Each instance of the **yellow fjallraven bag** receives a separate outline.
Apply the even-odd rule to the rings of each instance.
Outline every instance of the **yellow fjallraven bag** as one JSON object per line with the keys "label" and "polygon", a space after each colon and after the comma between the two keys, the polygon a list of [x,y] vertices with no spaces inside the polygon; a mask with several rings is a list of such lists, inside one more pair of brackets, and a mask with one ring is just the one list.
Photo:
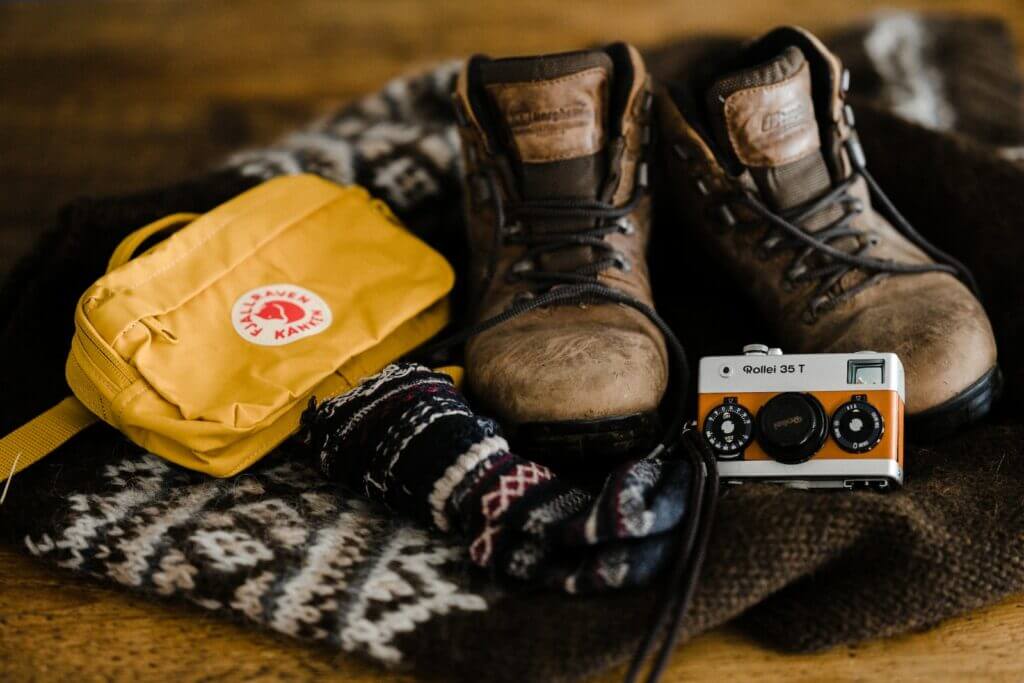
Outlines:
{"label": "yellow fjallraven bag", "polygon": [[[175,214],[131,234],[114,252],[107,273],[83,294],[75,311],[75,330],[65,374],[74,395],[0,440],[0,481],[38,460],[99,418],[118,429],[136,444],[179,465],[219,477],[230,476],[246,468],[294,432],[310,398],[339,394],[438,333],[448,321],[448,296],[455,276],[443,257],[404,229],[386,206],[359,187],[343,187],[309,174],[271,179],[203,215]],[[154,235],[178,230],[135,259],[133,253]]]}

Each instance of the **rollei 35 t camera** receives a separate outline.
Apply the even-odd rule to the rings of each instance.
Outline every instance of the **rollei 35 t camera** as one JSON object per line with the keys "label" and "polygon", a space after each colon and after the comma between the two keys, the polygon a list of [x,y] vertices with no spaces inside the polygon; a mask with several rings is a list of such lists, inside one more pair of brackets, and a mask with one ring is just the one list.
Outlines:
{"label": "rollei 35 t camera", "polygon": [[699,365],[698,425],[716,453],[721,480],[734,483],[752,480],[779,482],[802,488],[888,487],[903,485],[903,423],[905,396],[904,370],[898,357],[891,353],[812,354],[786,355],[779,349],[756,344],[745,346],[743,355],[703,357]]}

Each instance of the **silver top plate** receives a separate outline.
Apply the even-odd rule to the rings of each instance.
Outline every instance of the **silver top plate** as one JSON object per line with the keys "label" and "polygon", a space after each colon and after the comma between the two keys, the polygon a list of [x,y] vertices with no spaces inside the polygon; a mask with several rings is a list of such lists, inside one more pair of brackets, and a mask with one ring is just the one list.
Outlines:
{"label": "silver top plate", "polygon": [[898,392],[901,400],[906,401],[904,369],[897,355],[892,353],[859,352],[847,354],[799,354],[712,356],[701,358],[699,366],[698,393],[738,393],[795,391],[804,392],[889,390]]}

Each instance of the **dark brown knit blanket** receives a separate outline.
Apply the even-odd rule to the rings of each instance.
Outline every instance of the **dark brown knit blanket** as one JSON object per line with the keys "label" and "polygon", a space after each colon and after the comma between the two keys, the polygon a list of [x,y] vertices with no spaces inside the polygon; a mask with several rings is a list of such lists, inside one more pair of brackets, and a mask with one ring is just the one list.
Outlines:
{"label": "dark brown knit blanket", "polygon": [[[923,434],[909,435],[906,489],[893,494],[808,492],[755,484],[731,489],[723,496],[703,575],[685,631],[690,636],[732,619],[763,641],[784,650],[807,651],[925,627],[1024,590],[1024,281],[1019,272],[1024,259],[1024,169],[1013,160],[1024,141],[1019,82],[1007,30],[996,22],[896,15],[833,35],[831,42],[852,69],[860,134],[872,173],[921,232],[974,269],[997,336],[1007,390],[990,418],[946,441],[928,442]],[[306,450],[291,442],[238,478],[217,481],[178,468],[138,449],[101,424],[72,440],[52,456],[15,477],[0,513],[0,536],[49,562],[155,596],[170,596],[307,641],[450,679],[526,681],[574,678],[621,661],[633,650],[657,604],[660,585],[584,598],[517,589],[474,570],[461,543],[399,518],[324,479]],[[69,207],[0,291],[1,431],[9,431],[67,395],[63,372],[77,296],[100,274],[115,244],[132,229],[170,212],[206,210],[273,174],[313,171],[340,182],[362,184],[389,203],[409,226],[458,264],[462,261],[456,138],[447,98],[457,63],[400,80],[269,148],[240,153],[221,170],[190,182],[134,196],[76,202]],[[743,301],[675,230],[671,216],[660,215],[652,266],[658,308],[671,323],[692,357],[734,351],[749,341],[772,341],[766,326],[751,309],[726,313],[696,294],[713,280],[731,301]],[[649,58],[656,75],[669,80],[698,51],[726,46],[728,39],[700,39],[652,50]]]}

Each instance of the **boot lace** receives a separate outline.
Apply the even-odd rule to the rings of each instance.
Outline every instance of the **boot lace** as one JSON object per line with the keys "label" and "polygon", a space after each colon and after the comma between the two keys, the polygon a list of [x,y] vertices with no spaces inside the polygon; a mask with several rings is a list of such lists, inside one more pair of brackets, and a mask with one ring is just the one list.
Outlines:
{"label": "boot lace", "polygon": [[[611,267],[628,273],[633,266],[625,255],[604,239],[614,233],[633,235],[636,229],[628,217],[643,199],[646,188],[646,164],[640,164],[632,197],[621,207],[597,200],[563,199],[533,200],[504,200],[498,189],[498,174],[492,167],[481,172],[494,207],[497,223],[490,272],[493,276],[498,255],[505,245],[524,246],[525,250],[506,275],[509,282],[522,281],[528,283],[529,289],[519,294],[519,300],[535,296],[559,285],[588,284],[598,282],[598,276]],[[544,255],[575,249],[588,246],[594,253],[595,258],[572,269],[543,269],[538,266]],[[593,227],[554,232],[542,232],[527,228],[538,219],[556,222],[593,222]]]}
{"label": "boot lace", "polygon": [[[845,144],[853,170],[849,177],[834,184],[831,190],[820,197],[783,211],[773,211],[752,191],[729,195],[720,202],[719,211],[726,224],[753,228],[767,223],[770,227],[758,248],[764,259],[779,251],[796,252],[784,273],[784,286],[789,287],[816,281],[818,285],[810,296],[804,317],[805,322],[812,323],[823,313],[888,276],[934,272],[945,272],[960,278],[977,297],[979,290],[971,272],[963,263],[928,242],[895,207],[865,167],[863,151],[854,133]],[[850,192],[858,178],[864,179],[876,210],[883,214],[897,231],[933,259],[936,263],[914,264],[870,257],[865,253],[877,243],[877,236],[852,225],[853,219],[865,210],[864,203]],[[857,268],[869,275],[859,283],[835,295],[833,289],[846,274]],[[812,233],[804,227],[810,219],[829,210],[838,209],[838,218]],[[738,222],[729,207],[735,202],[749,209],[758,217],[746,223]],[[686,160],[687,156],[677,145],[675,153]],[[816,254],[824,257],[812,262],[811,257]]]}

